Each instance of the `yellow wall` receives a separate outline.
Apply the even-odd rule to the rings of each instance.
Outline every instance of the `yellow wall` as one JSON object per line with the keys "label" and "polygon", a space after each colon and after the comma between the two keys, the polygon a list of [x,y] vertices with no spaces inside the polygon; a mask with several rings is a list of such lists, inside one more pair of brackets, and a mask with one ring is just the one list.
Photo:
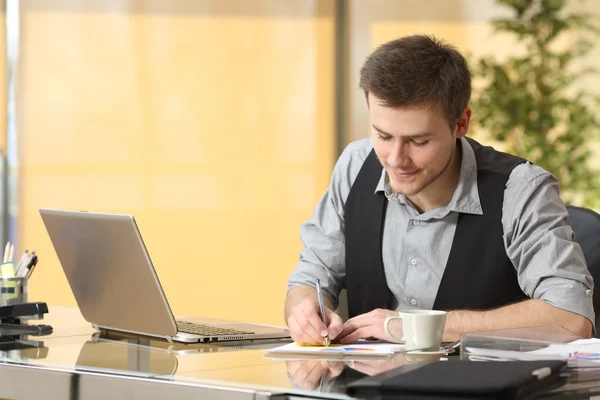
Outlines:
{"label": "yellow wall", "polygon": [[266,0],[214,0],[175,2],[91,1],[67,0],[55,2],[21,1],[21,53],[18,98],[20,135],[19,250],[35,248],[41,259],[30,283],[30,299],[61,305],[76,305],[37,210],[42,207],[134,214],[173,310],[180,315],[196,315],[281,323],[287,277],[298,261],[300,223],[308,218],[328,182],[334,161],[334,19],[333,0],[298,1]]}

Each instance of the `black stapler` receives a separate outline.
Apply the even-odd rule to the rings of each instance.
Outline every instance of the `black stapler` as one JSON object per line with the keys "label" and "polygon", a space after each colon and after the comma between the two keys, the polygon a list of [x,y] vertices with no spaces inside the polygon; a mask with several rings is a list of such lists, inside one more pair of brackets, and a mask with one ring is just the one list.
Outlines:
{"label": "black stapler", "polygon": [[52,332],[52,328],[50,325],[38,324],[38,325],[21,323],[21,319],[42,319],[44,314],[48,313],[48,307],[46,303],[42,302],[31,302],[4,306],[0,306],[0,336],[4,336],[17,334],[36,335],[45,335]]}

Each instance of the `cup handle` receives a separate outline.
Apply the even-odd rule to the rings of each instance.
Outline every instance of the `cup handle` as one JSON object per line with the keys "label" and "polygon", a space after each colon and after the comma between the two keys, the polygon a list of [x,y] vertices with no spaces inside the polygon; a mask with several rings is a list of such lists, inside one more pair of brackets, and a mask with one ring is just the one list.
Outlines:
{"label": "cup handle", "polygon": [[402,344],[405,344],[405,339],[404,337],[400,338],[398,338],[392,334],[390,330],[389,329],[389,324],[391,320],[397,319],[401,321],[403,319],[399,316],[390,316],[392,317],[387,317],[384,322],[384,329],[387,335],[396,341],[397,341]]}

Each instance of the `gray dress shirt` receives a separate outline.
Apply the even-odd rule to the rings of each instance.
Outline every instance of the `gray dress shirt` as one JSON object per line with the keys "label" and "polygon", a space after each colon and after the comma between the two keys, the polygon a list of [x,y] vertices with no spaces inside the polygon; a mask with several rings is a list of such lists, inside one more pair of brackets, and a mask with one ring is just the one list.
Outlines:
{"label": "gray dress shirt", "polygon": [[[594,314],[592,300],[593,282],[580,247],[573,239],[574,235],[571,227],[565,224],[568,215],[564,204],[559,196],[559,184],[555,177],[540,167],[525,162],[514,168],[506,184],[502,213],[503,238],[507,255],[516,269],[520,287],[526,295],[533,299],[540,299],[558,308],[582,315],[594,323]],[[461,138],[462,158],[459,182],[450,202],[442,207],[420,214],[402,194],[392,193],[384,168],[376,190],[384,192],[388,200],[382,243],[382,253],[387,283],[395,297],[394,309],[431,309],[433,305],[451,249],[459,213],[483,214],[477,184],[477,169],[475,155],[469,143]],[[317,205],[311,220],[301,226],[301,239],[305,247],[301,252],[299,264],[288,279],[288,290],[297,285],[313,286],[316,279],[320,279],[325,293],[337,305],[340,290],[344,287],[345,266],[344,211],[345,203],[354,181],[373,146],[370,138],[350,143],[336,162],[330,185]]]}

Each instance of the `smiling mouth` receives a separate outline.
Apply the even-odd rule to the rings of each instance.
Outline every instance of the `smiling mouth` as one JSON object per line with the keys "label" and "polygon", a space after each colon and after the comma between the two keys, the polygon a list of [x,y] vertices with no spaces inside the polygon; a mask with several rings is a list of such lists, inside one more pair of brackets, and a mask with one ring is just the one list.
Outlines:
{"label": "smiling mouth", "polygon": [[393,170],[392,169],[393,174],[398,178],[403,179],[408,179],[416,175],[418,171],[414,171],[409,173],[400,172]]}

